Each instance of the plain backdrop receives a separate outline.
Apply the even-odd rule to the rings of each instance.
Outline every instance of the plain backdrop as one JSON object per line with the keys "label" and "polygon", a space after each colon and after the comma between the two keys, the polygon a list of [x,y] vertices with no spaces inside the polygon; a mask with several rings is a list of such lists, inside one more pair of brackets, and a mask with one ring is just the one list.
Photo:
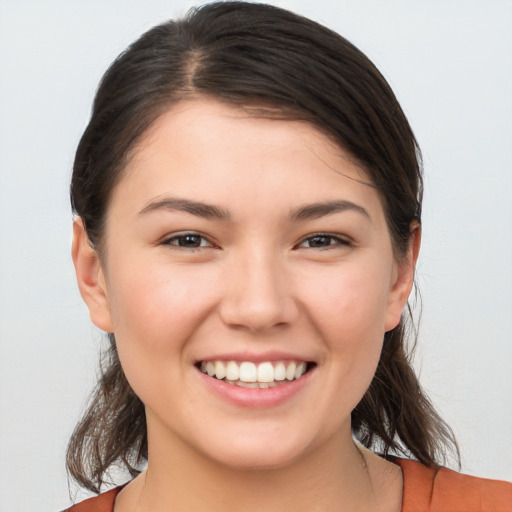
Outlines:
{"label": "plain backdrop", "polygon": [[[432,399],[456,433],[462,449],[463,472],[512,481],[512,381],[511,376],[512,344],[512,4],[511,0],[315,0],[270,1],[306,15],[340,32],[366,53],[389,80],[410,121],[424,153],[426,176],[423,245],[417,276],[423,299],[421,334],[415,364]],[[131,42],[152,25],[185,12],[194,3],[174,0],[0,0],[0,467],[0,511],[61,511],[70,501],[64,465],[65,445],[94,381],[101,335],[90,323],[75,284],[70,255],[71,215],[68,203],[68,185],[75,147],[87,122],[96,85],[110,62]]]}

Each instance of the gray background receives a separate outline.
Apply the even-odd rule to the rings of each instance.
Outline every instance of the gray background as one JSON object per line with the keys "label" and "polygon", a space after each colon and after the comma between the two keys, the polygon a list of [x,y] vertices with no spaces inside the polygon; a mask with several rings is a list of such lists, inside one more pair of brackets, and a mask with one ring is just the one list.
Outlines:
{"label": "gray background", "polygon": [[[423,297],[423,316],[416,362],[423,384],[456,433],[462,448],[464,472],[512,480],[512,380],[509,373],[512,356],[512,29],[512,2],[508,0],[362,0],[270,1],[305,14],[337,30],[366,52],[388,79],[411,122],[424,152],[426,180],[423,247],[417,276]],[[146,0],[32,0],[0,0],[0,511],[60,510],[70,502],[64,467],[65,445],[93,383],[101,334],[92,327],[76,288],[70,257],[71,221],[67,191],[74,150],[86,123],[97,82],[108,65],[132,40],[156,23],[182,13],[194,2]]]}

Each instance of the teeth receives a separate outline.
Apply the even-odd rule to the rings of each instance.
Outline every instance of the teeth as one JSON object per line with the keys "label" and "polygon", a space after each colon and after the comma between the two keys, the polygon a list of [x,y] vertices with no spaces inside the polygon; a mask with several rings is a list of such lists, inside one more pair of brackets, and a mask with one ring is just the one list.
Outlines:
{"label": "teeth", "polygon": [[258,388],[258,383],[256,382],[246,382],[240,380],[234,384],[241,387],[250,388]]}
{"label": "teeth", "polygon": [[257,380],[257,369],[255,364],[251,362],[241,362],[239,369],[239,380],[243,382],[250,383],[255,383]]}
{"label": "teeth", "polygon": [[209,376],[214,376],[215,374],[215,364],[212,362],[208,362],[206,365],[206,371]]}
{"label": "teeth", "polygon": [[275,378],[273,365],[269,362],[263,362],[258,365],[257,370],[257,381],[261,383],[268,383],[274,381]]}
{"label": "teeth", "polygon": [[278,362],[274,369],[274,380],[277,381],[281,381],[285,380],[286,376],[286,368],[284,364],[285,363],[280,362],[279,364]]}
{"label": "teeth", "polygon": [[237,363],[233,361],[229,361],[226,366],[226,373],[225,378],[228,380],[234,381],[238,381],[239,377],[239,368]]}
{"label": "teeth", "polygon": [[285,380],[290,381],[300,378],[306,371],[307,363],[303,361],[290,361],[286,363],[282,361],[274,363],[268,361],[257,364],[253,362],[247,361],[242,362],[217,360],[215,361],[201,362],[200,368],[202,372],[220,380],[243,387],[258,388],[263,389],[275,386]]}
{"label": "teeth", "polygon": [[223,379],[226,375],[226,369],[224,363],[221,361],[216,361],[215,364],[215,374],[217,379]]}
{"label": "teeth", "polygon": [[296,371],[296,363],[292,362],[288,365],[288,366],[286,370],[286,379],[290,381],[293,380],[294,380]]}
{"label": "teeth", "polygon": [[305,373],[306,369],[306,363],[304,362],[302,362],[298,364],[296,368],[294,377],[297,379],[299,378]]}

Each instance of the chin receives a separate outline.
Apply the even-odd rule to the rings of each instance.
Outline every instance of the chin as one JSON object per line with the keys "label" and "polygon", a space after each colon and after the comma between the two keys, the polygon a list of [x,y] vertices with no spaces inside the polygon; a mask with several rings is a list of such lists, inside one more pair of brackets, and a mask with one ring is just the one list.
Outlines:
{"label": "chin", "polygon": [[217,456],[214,460],[219,464],[230,470],[239,471],[265,471],[278,470],[293,465],[296,461],[300,459],[300,455],[296,453],[277,453],[274,451],[271,453],[267,450],[259,448],[253,450],[235,451],[230,451]]}
{"label": "chin", "polygon": [[291,466],[305,456],[308,450],[309,442],[296,436],[285,435],[269,437],[268,432],[267,435],[249,435],[239,436],[231,435],[210,444],[203,452],[209,459],[225,467],[233,470],[242,471],[276,470]]}

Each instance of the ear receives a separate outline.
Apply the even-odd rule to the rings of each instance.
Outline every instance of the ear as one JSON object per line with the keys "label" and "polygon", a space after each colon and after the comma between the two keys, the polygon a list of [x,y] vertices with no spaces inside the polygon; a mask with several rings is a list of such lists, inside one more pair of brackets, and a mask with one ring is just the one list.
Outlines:
{"label": "ear", "polygon": [[113,325],[107,291],[105,278],[98,254],[92,246],[90,242],[81,218],[77,217],[73,224],[72,258],[74,263],[76,276],[79,289],[82,297],[88,307],[91,320],[97,327],[107,332],[113,332]]}
{"label": "ear", "polygon": [[406,305],[413,286],[414,281],[415,269],[421,243],[421,228],[418,222],[411,223],[411,233],[409,245],[407,252],[400,261],[396,263],[396,271],[388,300],[388,306],[385,325],[385,332],[389,331],[398,325],[400,321],[402,313]]}

